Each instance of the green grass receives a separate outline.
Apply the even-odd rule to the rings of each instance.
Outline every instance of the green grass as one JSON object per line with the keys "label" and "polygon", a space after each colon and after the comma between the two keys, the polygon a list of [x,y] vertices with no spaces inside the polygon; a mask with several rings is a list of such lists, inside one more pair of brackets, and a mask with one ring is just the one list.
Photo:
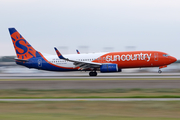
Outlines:
{"label": "green grass", "polygon": [[55,90],[36,90],[20,89],[17,89],[13,90],[0,90],[0,99],[13,99],[17,98],[21,99],[26,98],[26,99],[31,98],[70,98],[180,98],[180,89],[98,89],[94,90],[90,89],[75,89],[63,90],[59,90],[53,89]]}
{"label": "green grass", "polygon": [[161,120],[179,120],[180,118],[180,101],[170,102],[154,102],[150,101],[142,102],[93,102],[81,101],[77,101],[75,102],[0,102],[0,120],[55,120],[108,120]]}
{"label": "green grass", "polygon": [[95,116],[91,115],[87,116],[81,115],[73,115],[57,114],[50,114],[46,113],[48,114],[5,114],[1,115],[0,113],[0,119],[5,120],[179,120],[179,118],[169,118],[153,117],[132,117],[110,116]]}
{"label": "green grass", "polygon": [[[99,101],[95,102],[85,101],[80,101],[58,102],[6,102],[2,101],[4,102],[0,102],[0,120],[60,120],[180,120],[180,101],[145,101],[137,102],[139,101],[133,102],[107,102]],[[37,90],[19,89],[14,90],[0,90],[0,98],[60,98],[175,98],[180,97],[180,89],[101,89],[97,90],[85,89],[80,89],[72,90],[74,89],[66,90]]]}

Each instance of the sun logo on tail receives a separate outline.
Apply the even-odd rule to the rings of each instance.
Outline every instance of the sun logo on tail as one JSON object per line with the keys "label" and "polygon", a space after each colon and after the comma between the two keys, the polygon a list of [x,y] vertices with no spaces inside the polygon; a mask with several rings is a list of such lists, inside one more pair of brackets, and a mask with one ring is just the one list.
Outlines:
{"label": "sun logo on tail", "polygon": [[17,32],[13,32],[15,33],[11,34],[11,36],[15,50],[18,58],[21,59],[29,59],[33,57],[36,57],[36,51],[22,36]]}

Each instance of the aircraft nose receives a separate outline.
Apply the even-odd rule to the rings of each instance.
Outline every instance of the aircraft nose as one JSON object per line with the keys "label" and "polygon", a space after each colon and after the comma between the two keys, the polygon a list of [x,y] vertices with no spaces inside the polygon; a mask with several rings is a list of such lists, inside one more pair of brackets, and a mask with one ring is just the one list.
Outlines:
{"label": "aircraft nose", "polygon": [[170,58],[172,62],[172,63],[177,61],[177,59],[175,57],[171,56]]}

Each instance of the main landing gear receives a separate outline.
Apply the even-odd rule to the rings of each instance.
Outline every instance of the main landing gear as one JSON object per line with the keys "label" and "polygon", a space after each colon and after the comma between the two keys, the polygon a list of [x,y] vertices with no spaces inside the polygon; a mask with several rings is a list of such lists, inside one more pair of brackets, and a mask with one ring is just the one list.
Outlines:
{"label": "main landing gear", "polygon": [[89,76],[97,76],[97,72],[95,71],[93,72],[89,72]]}

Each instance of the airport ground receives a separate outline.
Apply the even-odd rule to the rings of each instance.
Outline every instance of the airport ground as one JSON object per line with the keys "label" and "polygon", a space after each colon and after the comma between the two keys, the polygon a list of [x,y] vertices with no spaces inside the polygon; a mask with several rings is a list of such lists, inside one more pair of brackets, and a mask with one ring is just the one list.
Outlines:
{"label": "airport ground", "polygon": [[88,76],[88,73],[84,72],[79,72],[57,73],[51,73],[45,72],[47,73],[25,74],[0,74],[0,89],[32,89],[39,90],[64,89],[132,89],[136,88],[141,89],[156,89],[167,88],[176,89],[180,88],[180,73],[164,73],[160,74],[156,73],[113,73],[105,74],[101,73],[96,77],[92,77]]}
{"label": "airport ground", "polygon": [[75,72],[71,72],[64,75],[58,75],[58,73],[50,74],[45,74],[41,73],[35,74],[0,74],[0,98],[45,98],[43,99],[50,98],[180,98],[180,73],[166,73],[162,74],[152,73],[127,73],[102,75],[95,77],[90,77],[85,74]]}
{"label": "airport ground", "polygon": [[[130,73],[108,74],[104,75],[100,74],[96,77],[89,77],[87,73],[82,73],[76,74],[76,72],[72,73],[68,73],[60,74],[56,73],[50,74],[39,73],[33,74],[0,74],[0,98],[5,100],[0,102],[0,119],[7,120],[25,120],[23,119],[34,120],[36,119],[41,120],[57,120],[61,119],[66,120],[110,120],[108,119],[117,120],[121,119],[126,120],[159,120],[163,119],[168,120],[176,120],[180,119],[180,100],[156,101],[150,101],[152,100],[144,101],[110,101],[100,100],[90,101],[82,99],[81,98],[99,98],[103,99],[128,98],[167,98],[165,99],[174,98],[180,98],[180,73],[164,73],[159,75],[158,73]],[[75,99],[80,98],[80,100],[70,101],[6,101],[7,97],[9,99],[33,99],[31,98],[40,99],[65,99]]]}

